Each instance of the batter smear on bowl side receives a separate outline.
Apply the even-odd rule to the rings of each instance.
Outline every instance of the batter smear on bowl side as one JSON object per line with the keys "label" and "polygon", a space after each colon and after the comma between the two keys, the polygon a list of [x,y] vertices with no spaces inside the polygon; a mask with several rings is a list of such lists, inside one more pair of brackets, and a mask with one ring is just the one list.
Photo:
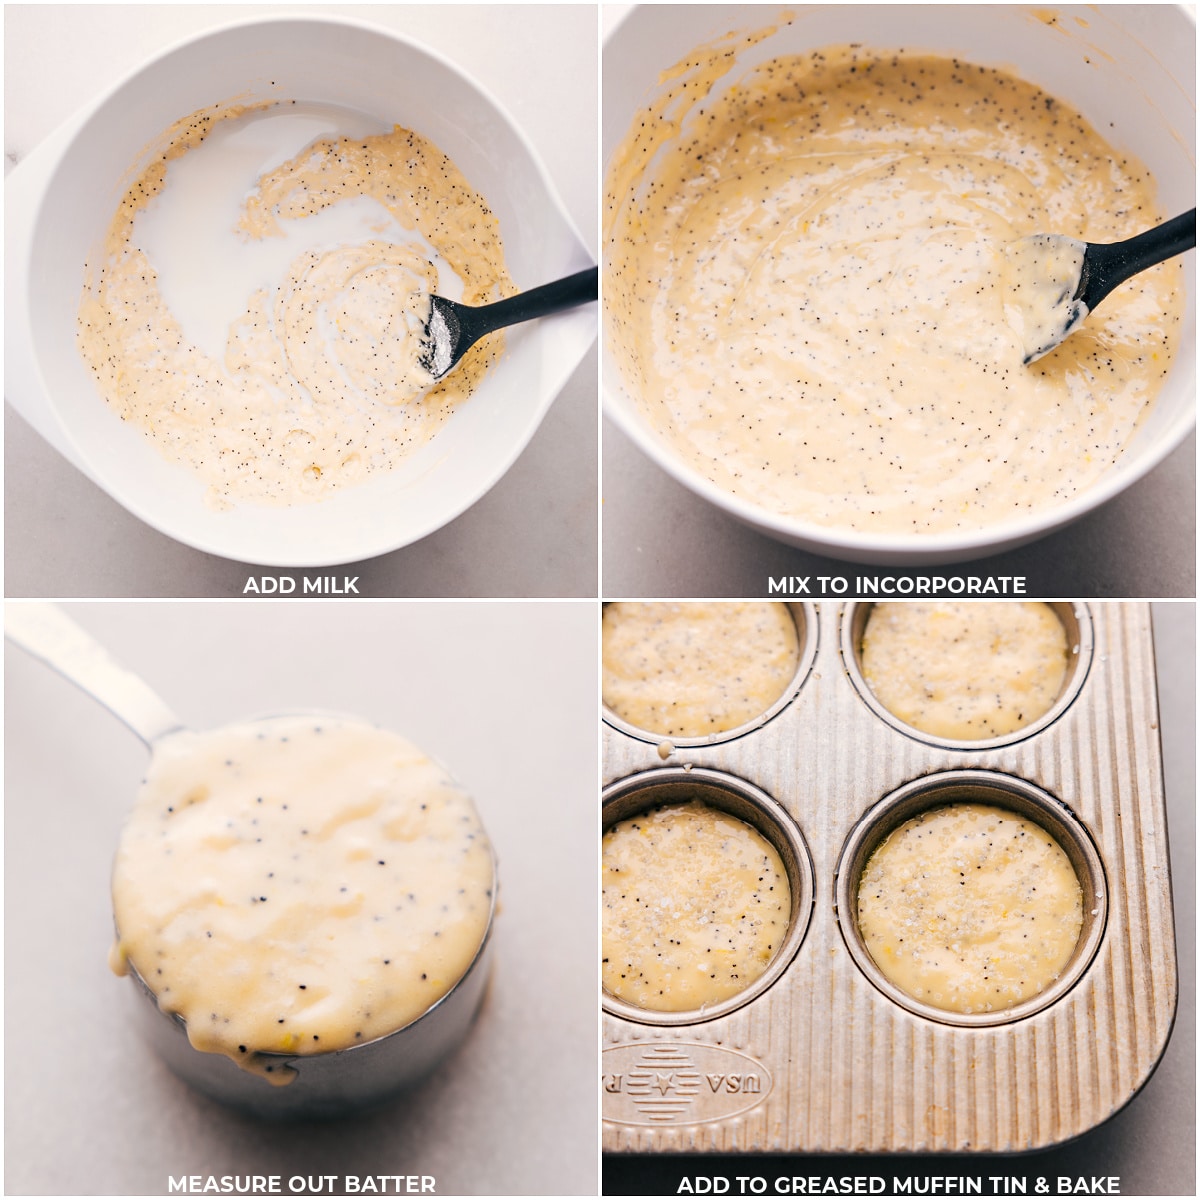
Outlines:
{"label": "batter smear on bowl side", "polygon": [[1179,344],[1183,309],[1182,273],[1178,262],[1155,267],[1124,284],[1059,348],[1030,367],[1005,311],[1013,267],[1004,250],[1023,235],[1046,231],[1095,242],[1118,241],[1159,222],[1152,179],[1134,157],[1109,145],[1071,106],[1007,72],[954,59],[841,45],[767,61],[725,81],[740,51],[771,34],[769,30],[698,49],[665,76],[664,90],[635,119],[606,176],[605,285],[606,339],[628,389],[656,434],[686,463],[722,489],[767,511],[831,528],[877,534],[941,534],[973,531],[1063,504],[1090,486],[1121,456],[1153,401]]}
{"label": "batter smear on bowl side", "polygon": [[274,1084],[289,1083],[296,1073],[273,1055],[300,1056],[347,1049],[396,1031],[420,1017],[463,978],[483,943],[491,917],[495,884],[493,853],[471,798],[435,763],[399,735],[354,720],[292,717],[169,737],[156,745],[153,760],[119,843],[112,883],[117,939],[110,962],[120,975],[133,966],[165,1012],[182,1015],[195,1049],[222,1054]]}
{"label": "batter smear on bowl side", "polygon": [[495,216],[450,160],[422,135],[399,127],[386,131],[360,114],[318,105],[283,104],[205,108],[165,133],[161,150],[127,190],[88,272],[78,323],[78,345],[106,401],[124,420],[139,427],[168,459],[193,469],[208,483],[208,503],[220,509],[239,501],[283,506],[315,501],[393,467],[428,440],[479,383],[504,348],[499,333],[479,342],[452,376],[436,385],[417,357],[432,293],[480,305],[513,293]]}

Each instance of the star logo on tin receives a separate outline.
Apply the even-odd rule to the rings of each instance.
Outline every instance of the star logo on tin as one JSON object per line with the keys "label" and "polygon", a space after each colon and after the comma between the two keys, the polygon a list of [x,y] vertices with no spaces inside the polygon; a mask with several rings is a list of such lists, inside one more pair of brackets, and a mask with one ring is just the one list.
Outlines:
{"label": "star logo on tin", "polygon": [[604,1092],[604,1119],[624,1124],[645,1125],[687,1124],[722,1119],[758,1105],[772,1089],[771,1077],[763,1063],[743,1053],[723,1047],[693,1043],[686,1044],[661,1042],[629,1043],[606,1048],[601,1083]]}
{"label": "star logo on tin", "polygon": [[626,1090],[638,1112],[653,1122],[667,1122],[676,1120],[683,1114],[699,1091],[700,1074],[684,1050],[678,1046],[651,1045],[647,1047],[626,1077]]}

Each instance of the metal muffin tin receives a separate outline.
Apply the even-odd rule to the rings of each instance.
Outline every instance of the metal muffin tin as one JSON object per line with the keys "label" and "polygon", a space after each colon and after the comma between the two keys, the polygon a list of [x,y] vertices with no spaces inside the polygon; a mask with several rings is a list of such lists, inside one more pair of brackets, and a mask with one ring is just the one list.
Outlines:
{"label": "metal muffin tin", "polygon": [[788,930],[784,942],[762,976],[736,995],[702,1012],[662,1011],[649,1013],[604,991],[604,1009],[618,1017],[661,1025],[689,1025],[701,1018],[711,1020],[736,1010],[767,990],[785,972],[804,939],[814,900],[812,863],[801,833],[786,811],[759,788],[725,774],[699,767],[645,771],[616,783],[605,793],[605,827],[652,807],[698,800],[711,808],[720,808],[757,829],[779,854],[788,877],[791,899]]}
{"label": "metal muffin tin", "polygon": [[[1055,604],[1073,653],[1061,696],[1046,717],[1019,733],[984,742],[950,742],[910,730],[880,709],[863,682],[856,655],[869,604],[791,604],[801,636],[801,668],[785,702],[766,720],[717,738],[670,745],[604,715],[605,827],[638,810],[697,795],[754,822],[781,850],[794,886],[789,939],[759,986],[707,1013],[643,1013],[605,994],[602,1069],[603,1148],[608,1151],[1025,1151],[1066,1141],[1099,1124],[1127,1103],[1150,1076],[1167,1043],[1175,1011],[1177,979],[1150,612],[1144,604]],[[1085,923],[1074,956],[1060,978],[1041,995],[1007,1012],[967,1017],[929,1008],[895,990],[874,967],[858,936],[854,898],[861,864],[886,832],[917,811],[958,799],[1000,804],[1031,818],[1052,832],[1071,858],[1084,891]]]}

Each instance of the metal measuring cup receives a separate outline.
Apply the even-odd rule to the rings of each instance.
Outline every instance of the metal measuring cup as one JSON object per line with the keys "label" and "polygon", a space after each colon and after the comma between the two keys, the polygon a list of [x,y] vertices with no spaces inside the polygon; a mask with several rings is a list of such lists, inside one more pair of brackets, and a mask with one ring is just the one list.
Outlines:
{"label": "metal measuring cup", "polygon": [[[470,964],[454,986],[415,1020],[378,1038],[342,1049],[304,1055],[263,1053],[257,1057],[294,1078],[280,1087],[240,1067],[226,1055],[197,1050],[190,1042],[184,1017],[161,1009],[156,995],[131,962],[126,966],[135,994],[134,1015],[144,1036],[175,1074],[211,1098],[255,1115],[280,1118],[337,1117],[381,1102],[421,1080],[462,1043],[482,1004],[491,965],[491,934],[496,908],[496,887],[494,883],[483,938]],[[49,665],[109,709],[152,750],[163,738],[186,729],[184,724],[140,678],[117,664],[98,643],[51,604],[22,603],[5,606],[5,637]]]}

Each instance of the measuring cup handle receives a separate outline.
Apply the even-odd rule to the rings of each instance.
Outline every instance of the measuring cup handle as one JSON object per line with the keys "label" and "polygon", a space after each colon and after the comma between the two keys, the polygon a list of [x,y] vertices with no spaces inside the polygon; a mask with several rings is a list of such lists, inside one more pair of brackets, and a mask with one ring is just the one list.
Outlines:
{"label": "measuring cup handle", "polygon": [[141,679],[113,661],[103,647],[54,605],[38,602],[8,601],[4,607],[4,637],[44,662],[105,706],[148,745],[164,735],[184,728],[183,723]]}

